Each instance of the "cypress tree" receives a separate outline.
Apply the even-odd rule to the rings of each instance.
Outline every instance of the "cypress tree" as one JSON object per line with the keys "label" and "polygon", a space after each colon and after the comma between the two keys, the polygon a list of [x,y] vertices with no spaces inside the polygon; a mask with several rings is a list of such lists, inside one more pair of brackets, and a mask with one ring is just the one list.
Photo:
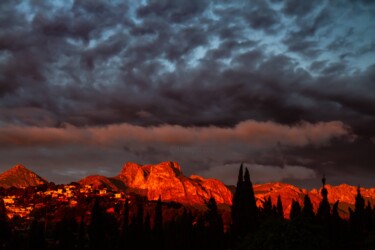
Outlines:
{"label": "cypress tree", "polygon": [[329,221],[330,217],[331,210],[330,205],[328,199],[328,192],[326,188],[325,189],[325,184],[326,180],[325,177],[323,177],[322,182],[323,186],[321,191],[322,199],[319,206],[317,216],[320,220],[321,221],[325,222]]}
{"label": "cypress tree", "polygon": [[273,210],[272,201],[270,196],[269,195],[267,199],[266,197],[266,199],[263,203],[263,215],[264,217],[268,217],[273,216]]}
{"label": "cypress tree", "polygon": [[232,221],[232,231],[234,236],[237,236],[241,234],[243,230],[242,229],[241,230],[242,226],[241,216],[243,208],[242,200],[243,186],[243,164],[241,163],[239,171],[236,189],[232,199],[231,215]]}
{"label": "cypress tree", "polygon": [[251,180],[250,179],[250,175],[248,169],[246,168],[244,176],[243,191],[242,197],[243,209],[243,215],[244,231],[246,232],[251,231],[255,231],[258,225],[258,209],[256,205],[255,197]]}
{"label": "cypress tree", "polygon": [[277,203],[276,208],[276,212],[278,217],[282,219],[284,218],[284,214],[283,207],[280,195],[278,195]]}
{"label": "cypress tree", "polygon": [[309,197],[307,193],[304,198],[304,206],[302,210],[302,216],[305,218],[311,219],[314,218],[315,215],[313,210],[313,206]]}
{"label": "cypress tree", "polygon": [[258,208],[257,208],[253,189],[251,181],[249,172],[247,168],[245,170],[245,174],[243,174],[243,164],[241,164],[239,172],[236,191],[233,197],[232,208],[232,231],[234,238],[234,242],[239,235],[241,237],[251,231],[255,231],[258,225]]}
{"label": "cypress tree", "polygon": [[352,228],[353,229],[358,232],[363,232],[364,228],[365,220],[365,202],[360,192],[360,187],[358,187],[357,190],[357,194],[355,198],[355,209],[353,212],[349,207],[350,217],[350,221]]}
{"label": "cypress tree", "polygon": [[361,196],[360,187],[358,187],[357,190],[357,194],[355,200],[355,212],[358,214],[362,214],[364,213],[365,205],[365,201],[362,195]]}
{"label": "cypress tree", "polygon": [[298,201],[295,201],[293,198],[292,203],[290,215],[290,219],[292,220],[297,218],[300,217],[301,213],[301,207]]}

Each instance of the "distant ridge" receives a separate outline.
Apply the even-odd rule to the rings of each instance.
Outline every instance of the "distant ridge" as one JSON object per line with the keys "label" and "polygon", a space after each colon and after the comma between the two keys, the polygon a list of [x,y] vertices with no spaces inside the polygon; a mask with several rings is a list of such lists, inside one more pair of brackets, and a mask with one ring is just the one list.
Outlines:
{"label": "distant ridge", "polygon": [[[320,192],[320,189],[313,189],[310,191],[285,183],[276,182],[272,183],[258,184],[253,186],[258,206],[262,206],[262,202],[270,196],[274,205],[276,203],[278,195],[280,195],[284,209],[284,217],[289,218],[292,200],[298,201],[303,208],[304,196],[308,194],[312,202],[314,211],[317,212],[320,203],[322,199]],[[357,191],[357,187],[344,184],[338,186],[324,185],[328,192],[328,200],[331,206],[337,201],[339,201],[339,205],[338,209],[339,213],[342,218],[349,218],[349,213],[348,208],[350,207],[354,210],[355,198]],[[360,188],[361,194],[364,198],[367,206],[368,201],[373,207],[375,204],[375,188]]]}
{"label": "distant ridge", "polygon": [[18,188],[22,188],[31,186],[35,186],[44,184],[48,183],[48,181],[33,172],[29,170],[21,164],[18,164],[6,171],[1,174],[0,175],[0,187],[8,188],[13,186]]}

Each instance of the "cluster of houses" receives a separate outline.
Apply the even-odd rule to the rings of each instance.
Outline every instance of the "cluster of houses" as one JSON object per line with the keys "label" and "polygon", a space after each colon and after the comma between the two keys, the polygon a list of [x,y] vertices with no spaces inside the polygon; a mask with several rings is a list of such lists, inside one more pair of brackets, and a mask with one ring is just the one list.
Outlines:
{"label": "cluster of houses", "polygon": [[114,192],[106,188],[95,189],[92,185],[85,185],[81,187],[77,187],[76,185],[59,185],[57,189],[49,189],[45,191],[37,191],[35,195],[39,196],[43,202],[34,202],[36,203],[29,202],[26,205],[21,196],[11,195],[13,196],[6,196],[2,197],[7,211],[7,215],[10,219],[16,216],[28,219],[29,215],[34,209],[43,207],[46,205],[44,201],[53,202],[63,203],[68,206],[73,207],[77,205],[78,203],[77,199],[79,195],[87,197],[90,196],[106,196],[112,199],[124,199],[125,196],[123,192]]}

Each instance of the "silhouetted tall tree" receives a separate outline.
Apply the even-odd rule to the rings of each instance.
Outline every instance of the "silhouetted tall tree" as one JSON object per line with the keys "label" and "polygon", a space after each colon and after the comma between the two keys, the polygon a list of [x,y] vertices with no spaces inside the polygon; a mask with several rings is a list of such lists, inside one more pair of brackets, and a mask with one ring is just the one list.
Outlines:
{"label": "silhouetted tall tree", "polygon": [[263,207],[262,211],[263,215],[265,218],[270,217],[272,217],[274,214],[273,206],[272,205],[272,201],[270,196],[268,196],[263,203]]}
{"label": "silhouetted tall tree", "polygon": [[324,221],[325,222],[329,221],[330,217],[331,210],[330,205],[328,199],[328,192],[326,188],[325,187],[326,180],[324,176],[322,179],[322,184],[323,184],[321,192],[322,198],[322,200],[319,205],[317,216],[318,217],[320,221]]}
{"label": "silhouetted tall tree", "polygon": [[233,196],[232,202],[231,213],[232,222],[232,226],[231,228],[234,235],[237,236],[243,234],[244,231],[243,226],[242,216],[243,212],[243,205],[242,201],[243,193],[243,182],[244,184],[243,177],[243,164],[240,165],[240,166],[237,183],[236,188],[236,190]]}
{"label": "silhouetted tall tree", "polygon": [[282,203],[280,195],[278,195],[277,203],[276,208],[276,210],[278,217],[283,219],[284,217],[284,212]]}
{"label": "silhouetted tall tree", "polygon": [[301,207],[298,201],[295,201],[293,198],[292,202],[290,214],[290,219],[292,220],[301,216]]}
{"label": "silhouetted tall tree", "polygon": [[239,172],[236,191],[233,197],[232,210],[232,230],[235,241],[238,236],[243,236],[249,232],[255,231],[258,226],[258,207],[257,209],[254,193],[252,184],[250,179],[250,175],[248,169],[245,170],[245,174],[243,174],[243,164],[241,164]]}
{"label": "silhouetted tall tree", "polygon": [[360,191],[360,187],[358,187],[357,190],[357,194],[355,198],[355,209],[353,212],[351,208],[349,208],[350,216],[350,221],[352,228],[353,229],[359,233],[363,232],[365,228],[364,229],[365,221],[365,202],[363,196],[362,196]]}
{"label": "silhouetted tall tree", "polygon": [[310,198],[307,193],[304,198],[304,206],[302,210],[302,215],[304,218],[308,218],[310,219],[314,218],[315,215],[313,210],[313,206],[311,202]]}
{"label": "silhouetted tall tree", "polygon": [[243,196],[242,201],[244,205],[243,207],[244,211],[243,210],[244,214],[243,219],[244,219],[245,227],[248,231],[253,231],[257,228],[258,224],[258,209],[256,205],[255,195],[254,194],[252,183],[250,179],[250,175],[248,169],[246,168],[244,176],[243,191]]}
{"label": "silhouetted tall tree", "polygon": [[253,187],[250,178],[249,170],[246,167],[244,175],[243,173],[243,164],[241,164],[238,176],[237,185],[236,191],[233,197],[232,208],[232,238],[234,246],[240,237],[241,238],[250,232],[254,232],[258,227],[259,220],[258,219],[258,209],[256,205]]}
{"label": "silhouetted tall tree", "polygon": [[357,194],[355,200],[355,212],[359,214],[363,214],[364,213],[365,205],[365,201],[362,195],[361,196],[360,187],[358,187],[357,190]]}

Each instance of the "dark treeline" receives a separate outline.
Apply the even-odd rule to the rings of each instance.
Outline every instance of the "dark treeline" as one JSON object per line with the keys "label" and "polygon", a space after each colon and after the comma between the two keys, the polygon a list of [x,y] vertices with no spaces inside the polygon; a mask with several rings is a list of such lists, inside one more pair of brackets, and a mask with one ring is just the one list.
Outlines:
{"label": "dark treeline", "polygon": [[370,202],[366,205],[358,187],[354,211],[349,208],[350,214],[349,220],[343,220],[339,215],[338,207],[339,203],[338,201],[331,207],[328,201],[328,192],[325,186],[325,178],[321,179],[323,184],[321,191],[322,199],[318,208],[317,213],[314,212],[312,202],[307,194],[304,198],[303,206],[297,201],[293,200],[291,205],[290,220],[285,219],[283,215],[283,207],[279,196],[274,206],[270,197],[263,202],[262,208],[256,207],[252,184],[249,177],[249,173],[247,168],[243,176],[243,167],[241,164],[237,185],[237,189],[233,199],[232,212],[232,224],[230,233],[232,238],[231,246],[235,249],[346,249],[375,249],[375,209],[371,207]]}
{"label": "dark treeline", "polygon": [[[366,203],[358,188],[354,210],[350,209],[350,217],[348,221],[340,218],[338,210],[338,201],[332,207],[328,201],[328,193],[325,187],[325,178],[323,178],[323,186],[321,190],[322,200],[315,214],[309,195],[305,195],[303,205],[294,200],[291,205],[290,219],[284,219],[284,210],[280,195],[275,202],[269,197],[263,201],[262,207],[257,207],[249,172],[241,165],[231,211],[231,223],[227,223],[224,209],[219,208],[214,198],[207,199],[205,209],[188,208],[176,203],[162,202],[162,197],[157,201],[148,201],[143,198],[135,196],[127,198],[124,202],[114,204],[105,197],[81,198],[76,208],[62,207],[52,217],[48,206],[32,213],[32,221],[27,223],[27,227],[21,227],[25,222],[20,217],[7,218],[4,202],[0,198],[0,249],[149,249],[162,250],[177,249],[186,250],[195,249],[199,250],[216,249],[300,249],[375,249],[375,209]],[[108,211],[109,206],[112,210]]]}

